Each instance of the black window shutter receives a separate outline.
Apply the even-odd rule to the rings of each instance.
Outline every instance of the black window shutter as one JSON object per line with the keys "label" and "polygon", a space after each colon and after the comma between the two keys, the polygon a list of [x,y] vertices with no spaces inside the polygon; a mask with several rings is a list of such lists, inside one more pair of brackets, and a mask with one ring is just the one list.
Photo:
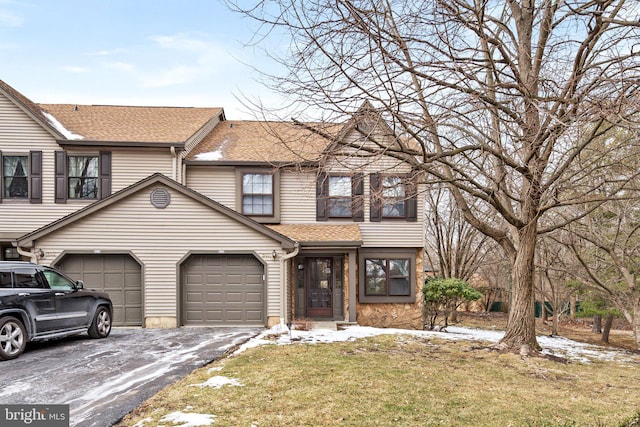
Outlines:
{"label": "black window shutter", "polygon": [[100,199],[103,199],[111,195],[111,171],[112,167],[111,162],[111,152],[99,152],[99,169],[100,181],[99,185]]}
{"label": "black window shutter", "polygon": [[327,221],[327,199],[328,181],[326,173],[319,173],[318,176],[316,186],[316,221]]}
{"label": "black window shutter", "polygon": [[407,222],[417,222],[417,188],[414,182],[407,181],[405,184],[405,188],[407,192],[407,199],[405,203],[406,218]]}
{"label": "black window shutter", "polygon": [[361,173],[355,173],[352,179],[352,194],[353,200],[352,204],[353,220],[356,222],[364,222],[364,207],[363,209],[364,202],[363,198],[364,190],[364,175]]}
{"label": "black window shutter", "polygon": [[55,203],[66,203],[67,199],[67,156],[65,151],[56,151],[54,159],[55,161],[54,170],[55,168]]}
{"label": "black window shutter", "polygon": [[370,222],[380,222],[382,217],[381,189],[381,179],[380,174],[370,174]]}
{"label": "black window shutter", "polygon": [[29,178],[30,182],[30,203],[34,204],[38,204],[42,203],[42,151],[31,151],[30,154]]}

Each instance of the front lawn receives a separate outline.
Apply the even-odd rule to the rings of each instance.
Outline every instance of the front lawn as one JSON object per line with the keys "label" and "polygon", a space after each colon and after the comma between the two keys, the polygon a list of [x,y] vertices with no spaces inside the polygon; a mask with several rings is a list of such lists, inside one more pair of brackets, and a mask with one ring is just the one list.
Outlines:
{"label": "front lawn", "polygon": [[523,359],[515,355],[492,352],[483,343],[444,340],[432,337],[397,335],[382,335],[355,341],[322,344],[267,345],[251,349],[198,370],[183,380],[163,390],[124,419],[120,426],[160,426],[184,425],[185,421],[173,423],[169,420],[196,420],[190,425],[237,426],[567,426],[617,426],[640,411],[640,357],[634,356],[626,363],[595,360],[591,363],[563,362],[540,358]]}

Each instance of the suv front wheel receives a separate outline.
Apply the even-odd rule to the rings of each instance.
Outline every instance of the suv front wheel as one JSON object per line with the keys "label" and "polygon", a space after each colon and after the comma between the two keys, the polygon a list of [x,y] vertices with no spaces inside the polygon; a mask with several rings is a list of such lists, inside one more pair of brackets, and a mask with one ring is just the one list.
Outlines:
{"label": "suv front wheel", "polygon": [[24,350],[27,342],[26,331],[22,322],[16,318],[11,316],[0,318],[0,360],[16,359]]}
{"label": "suv front wheel", "polygon": [[93,321],[89,329],[88,328],[88,333],[91,338],[106,338],[110,333],[112,320],[110,311],[106,307],[102,306],[98,308]]}

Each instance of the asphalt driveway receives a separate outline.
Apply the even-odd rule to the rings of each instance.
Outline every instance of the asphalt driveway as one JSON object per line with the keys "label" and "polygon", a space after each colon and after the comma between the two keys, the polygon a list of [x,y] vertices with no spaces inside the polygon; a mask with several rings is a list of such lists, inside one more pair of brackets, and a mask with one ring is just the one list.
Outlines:
{"label": "asphalt driveway", "polygon": [[196,327],[171,329],[114,328],[108,338],[100,340],[89,339],[86,335],[57,341],[28,345],[27,350],[18,359],[0,362],[0,404],[70,404],[70,425],[82,427],[94,426],[98,427],[110,426],[161,389],[185,376],[193,370],[218,358],[226,352],[261,332],[262,328],[221,328]]}

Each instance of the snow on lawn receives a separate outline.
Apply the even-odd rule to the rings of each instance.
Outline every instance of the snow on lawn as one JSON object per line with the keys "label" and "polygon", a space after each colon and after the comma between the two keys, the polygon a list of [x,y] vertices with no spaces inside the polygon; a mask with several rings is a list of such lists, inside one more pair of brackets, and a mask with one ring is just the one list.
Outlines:
{"label": "snow on lawn", "polygon": [[[434,337],[455,340],[480,341],[496,343],[504,336],[504,331],[488,330],[449,326],[446,332],[425,331],[357,326],[351,326],[339,331],[324,329],[306,331],[298,330],[293,330],[283,333],[281,324],[264,332],[243,345],[237,350],[236,354],[253,347],[274,343],[281,344],[303,343],[310,344],[349,341],[378,335],[391,334],[409,335],[419,337]],[[544,354],[563,357],[573,361],[588,362],[595,360],[626,362],[640,360],[630,352],[622,350],[614,350],[600,346],[578,342],[561,337],[538,336],[538,343],[542,346]]]}
{"label": "snow on lawn", "polygon": [[207,426],[213,424],[215,420],[215,415],[192,413],[188,413],[180,411],[176,411],[167,415],[160,419],[160,422],[180,423],[176,425],[179,427],[188,427]]}
{"label": "snow on lawn", "polygon": [[243,387],[244,385],[240,383],[238,379],[225,377],[226,376],[214,376],[209,378],[205,383],[196,384],[190,385],[196,387],[203,387],[220,388],[226,385]]}

